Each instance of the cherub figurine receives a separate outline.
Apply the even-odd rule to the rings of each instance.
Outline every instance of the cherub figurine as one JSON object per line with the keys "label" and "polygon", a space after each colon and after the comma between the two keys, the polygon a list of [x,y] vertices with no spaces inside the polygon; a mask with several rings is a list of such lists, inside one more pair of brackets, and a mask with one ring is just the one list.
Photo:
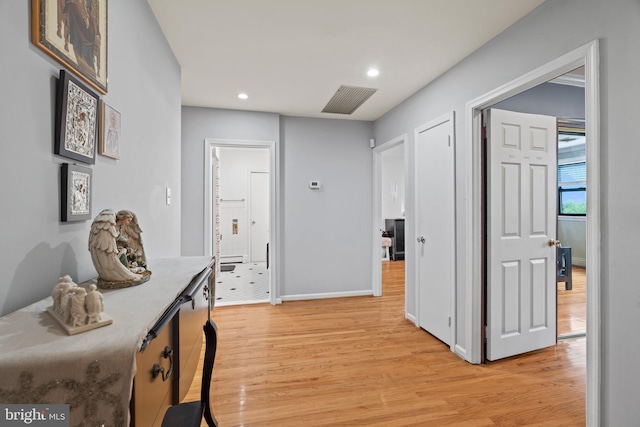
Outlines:
{"label": "cherub figurine", "polygon": [[127,210],[122,210],[117,213],[110,209],[105,209],[97,215],[93,222],[89,238],[89,248],[94,266],[98,273],[98,286],[105,288],[120,288],[132,286],[146,282],[149,278],[151,273],[147,268],[146,259],[141,237],[141,230],[138,224],[136,215],[132,212]]}

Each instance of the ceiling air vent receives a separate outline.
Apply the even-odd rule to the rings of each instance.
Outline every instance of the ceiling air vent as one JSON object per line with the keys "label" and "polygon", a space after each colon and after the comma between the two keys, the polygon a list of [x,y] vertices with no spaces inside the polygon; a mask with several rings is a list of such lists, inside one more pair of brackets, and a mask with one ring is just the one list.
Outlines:
{"label": "ceiling air vent", "polygon": [[347,86],[340,86],[340,87],[329,101],[322,111],[324,113],[351,114],[378,90],[376,89],[359,87]]}

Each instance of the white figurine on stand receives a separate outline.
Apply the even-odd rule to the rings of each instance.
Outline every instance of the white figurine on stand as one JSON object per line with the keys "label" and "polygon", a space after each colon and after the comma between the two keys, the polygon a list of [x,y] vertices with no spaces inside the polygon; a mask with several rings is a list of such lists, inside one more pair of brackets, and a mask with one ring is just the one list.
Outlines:
{"label": "white figurine on stand", "polygon": [[88,290],[81,286],[79,286],[72,281],[69,275],[60,278],[54,287],[52,294],[53,306],[46,308],[50,315],[64,328],[66,332],[72,335],[110,324],[114,321],[103,312],[104,308],[104,303],[102,294],[98,291],[95,284],[89,285]]}

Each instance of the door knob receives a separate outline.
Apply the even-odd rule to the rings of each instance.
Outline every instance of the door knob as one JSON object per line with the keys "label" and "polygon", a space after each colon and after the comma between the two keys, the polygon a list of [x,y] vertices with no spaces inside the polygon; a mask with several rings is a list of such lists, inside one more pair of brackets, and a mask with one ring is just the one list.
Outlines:
{"label": "door knob", "polygon": [[560,241],[559,240],[551,239],[548,241],[548,245],[551,246],[558,246],[560,245]]}
{"label": "door knob", "polygon": [[417,238],[417,242],[419,243],[423,243],[423,245],[426,241],[425,237],[423,236],[421,236]]}

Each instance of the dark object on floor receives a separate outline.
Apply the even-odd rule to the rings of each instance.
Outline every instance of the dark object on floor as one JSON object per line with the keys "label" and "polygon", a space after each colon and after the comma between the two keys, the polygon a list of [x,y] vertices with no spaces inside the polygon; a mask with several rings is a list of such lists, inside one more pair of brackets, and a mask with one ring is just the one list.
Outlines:
{"label": "dark object on floor", "polygon": [[190,402],[174,405],[168,409],[163,419],[162,427],[200,427],[203,415],[209,427],[218,427],[217,421],[211,412],[209,403],[211,379],[217,346],[217,328],[214,322],[209,319],[204,326],[204,331],[206,340],[204,362],[203,367],[201,389],[201,397],[200,401]]}
{"label": "dark object on floor", "polygon": [[557,247],[557,282],[565,282],[565,290],[572,290],[572,254],[571,247]]}
{"label": "dark object on floor", "polygon": [[220,271],[223,272],[232,272],[234,271],[236,266],[234,265],[224,264],[220,266]]}

